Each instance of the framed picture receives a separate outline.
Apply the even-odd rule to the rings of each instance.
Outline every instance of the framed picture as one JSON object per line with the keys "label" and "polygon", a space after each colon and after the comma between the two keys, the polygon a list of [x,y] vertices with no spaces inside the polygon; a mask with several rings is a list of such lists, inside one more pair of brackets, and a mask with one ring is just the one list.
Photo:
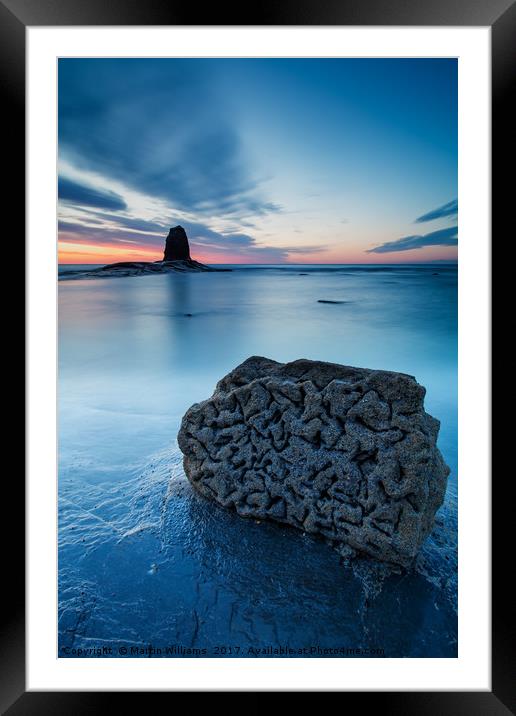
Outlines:
{"label": "framed picture", "polygon": [[[492,554],[502,555],[506,542],[503,498],[491,505],[490,384],[490,311],[491,219],[502,223],[510,205],[507,184],[498,179],[511,164],[509,85],[514,72],[515,3],[376,3],[269,5],[236,16],[219,7],[202,15],[161,2],[66,3],[1,0],[2,85],[10,148],[7,211],[15,238],[26,215],[28,441],[26,488],[12,479],[7,503],[20,513],[6,551],[9,587],[3,643],[2,710],[8,713],[89,713],[125,692],[343,691],[349,699],[379,699],[391,713],[503,714],[515,707],[504,589],[491,590]],[[500,563],[493,584],[503,583]]]}

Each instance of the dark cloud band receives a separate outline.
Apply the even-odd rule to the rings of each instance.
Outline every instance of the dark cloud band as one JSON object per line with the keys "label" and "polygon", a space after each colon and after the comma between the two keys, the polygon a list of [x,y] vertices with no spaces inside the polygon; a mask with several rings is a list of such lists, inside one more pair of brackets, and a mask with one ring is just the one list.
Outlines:
{"label": "dark cloud band", "polygon": [[58,186],[58,196],[60,200],[69,203],[80,206],[94,207],[114,211],[124,210],[128,207],[122,197],[114,192],[92,188],[78,183],[63,177],[59,177]]}
{"label": "dark cloud band", "polygon": [[414,235],[405,237],[391,242],[387,242],[381,245],[367,251],[367,253],[374,253],[378,254],[398,252],[424,248],[430,246],[456,246],[458,242],[458,226],[438,230],[424,235]]}
{"label": "dark cloud band", "polygon": [[415,223],[423,223],[446,217],[456,217],[458,213],[458,201],[459,200],[455,199],[419,217],[415,221]]}

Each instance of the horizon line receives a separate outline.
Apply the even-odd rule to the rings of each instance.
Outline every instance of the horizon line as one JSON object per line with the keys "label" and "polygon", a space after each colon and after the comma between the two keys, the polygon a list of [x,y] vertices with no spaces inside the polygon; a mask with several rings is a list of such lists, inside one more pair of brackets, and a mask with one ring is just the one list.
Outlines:
{"label": "horizon line", "polygon": [[[209,266],[227,266],[231,265],[238,266],[327,266],[358,265],[364,266],[387,265],[424,265],[447,264],[458,265],[458,260],[448,259],[437,259],[429,261],[411,261],[389,262],[345,262],[315,263],[271,262],[254,263],[244,262],[240,263],[230,262],[210,262],[205,264]],[[104,265],[108,266],[112,264],[104,264],[101,262],[91,262],[93,263],[80,262],[74,263],[58,261],[58,266],[68,265],[67,266],[79,265],[83,266]],[[132,260],[131,262],[140,263],[140,262]],[[126,263],[124,262],[111,262],[114,263]],[[155,262],[143,262],[142,263],[153,263]]]}

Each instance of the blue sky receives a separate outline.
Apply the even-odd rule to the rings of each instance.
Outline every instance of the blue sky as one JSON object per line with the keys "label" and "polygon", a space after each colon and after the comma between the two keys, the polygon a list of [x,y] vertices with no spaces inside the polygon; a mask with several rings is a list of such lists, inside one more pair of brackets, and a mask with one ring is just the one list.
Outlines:
{"label": "blue sky", "polygon": [[456,259],[457,250],[457,63],[451,59],[60,59],[59,64],[59,241],[61,262],[92,263],[123,259],[160,259],[167,228],[179,223],[186,227],[195,257],[212,263],[347,262],[394,262]]}

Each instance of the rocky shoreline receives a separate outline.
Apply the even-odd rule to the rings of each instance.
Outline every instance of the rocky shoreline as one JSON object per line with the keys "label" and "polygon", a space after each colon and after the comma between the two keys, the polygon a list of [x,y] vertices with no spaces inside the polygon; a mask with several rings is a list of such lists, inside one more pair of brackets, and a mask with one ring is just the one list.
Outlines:
{"label": "rocky shoreline", "polygon": [[97,268],[80,271],[64,271],[59,274],[59,280],[124,277],[173,273],[200,272],[210,272],[231,271],[231,269],[214,268],[201,263],[191,258],[187,234],[182,226],[171,227],[166,240],[163,260],[152,262],[140,262],[136,261],[112,263]]}
{"label": "rocky shoreline", "polygon": [[98,268],[82,271],[64,271],[60,273],[59,280],[63,280],[93,278],[102,278],[123,277],[172,273],[203,272],[210,272],[231,271],[231,269],[226,269],[214,268],[192,260],[184,261],[131,262],[123,262],[106,265]]}

